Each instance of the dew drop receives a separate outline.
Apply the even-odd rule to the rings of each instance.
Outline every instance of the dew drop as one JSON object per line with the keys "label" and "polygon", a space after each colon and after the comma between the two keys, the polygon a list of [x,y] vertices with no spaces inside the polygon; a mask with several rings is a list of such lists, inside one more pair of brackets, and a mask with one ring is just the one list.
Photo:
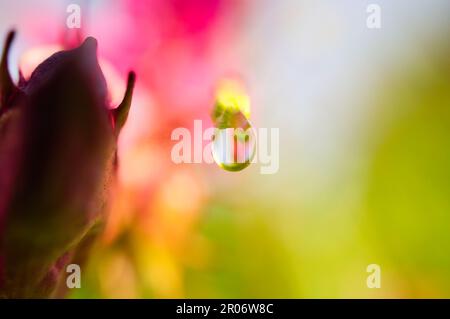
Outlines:
{"label": "dew drop", "polygon": [[255,136],[252,128],[248,127],[246,130],[239,128],[224,128],[222,129],[216,128],[213,138],[212,151],[213,157],[218,166],[228,171],[234,171],[232,172],[240,171],[249,166],[255,154],[256,145],[255,140]]}
{"label": "dew drop", "polygon": [[249,99],[239,82],[228,80],[223,80],[217,91],[216,102],[212,115],[212,119],[215,127],[212,144],[212,155],[217,165],[225,170],[235,172],[240,171],[249,166],[253,159],[256,151],[256,137],[253,129],[248,119],[250,112],[250,106]]}

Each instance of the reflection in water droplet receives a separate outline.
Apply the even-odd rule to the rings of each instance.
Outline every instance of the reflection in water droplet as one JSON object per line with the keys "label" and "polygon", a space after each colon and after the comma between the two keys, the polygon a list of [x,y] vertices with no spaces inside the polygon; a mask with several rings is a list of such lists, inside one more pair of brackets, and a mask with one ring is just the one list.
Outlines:
{"label": "reflection in water droplet", "polygon": [[216,128],[213,138],[212,151],[215,162],[222,168],[228,171],[239,171],[249,166],[255,154],[256,147],[254,131],[250,126],[245,131],[241,128],[228,128],[220,129]]}
{"label": "reflection in water droplet", "polygon": [[212,115],[213,122],[216,129],[213,138],[212,151],[215,162],[222,168],[228,171],[239,171],[249,166],[255,154],[256,146],[256,140],[254,132],[248,119],[250,115],[250,101],[241,84],[237,81],[226,79],[221,82],[218,88],[216,98],[216,103]]}

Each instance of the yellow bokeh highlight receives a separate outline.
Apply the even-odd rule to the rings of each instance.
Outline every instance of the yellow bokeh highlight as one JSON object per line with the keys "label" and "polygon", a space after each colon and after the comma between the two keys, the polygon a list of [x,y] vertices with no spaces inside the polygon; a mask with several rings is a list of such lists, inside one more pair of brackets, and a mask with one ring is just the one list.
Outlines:
{"label": "yellow bokeh highlight", "polygon": [[216,91],[216,99],[217,105],[225,111],[238,112],[242,112],[246,118],[250,118],[250,97],[246,92],[243,83],[239,80],[227,78],[220,81]]}

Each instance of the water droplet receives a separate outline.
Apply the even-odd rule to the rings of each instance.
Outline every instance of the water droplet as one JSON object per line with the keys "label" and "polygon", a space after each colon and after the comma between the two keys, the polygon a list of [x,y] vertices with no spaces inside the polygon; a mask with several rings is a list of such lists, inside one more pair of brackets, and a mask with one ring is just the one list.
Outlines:
{"label": "water droplet", "polygon": [[212,114],[212,118],[215,128],[212,146],[212,154],[214,159],[218,166],[228,171],[240,171],[249,166],[254,157],[256,149],[256,137],[253,129],[248,119],[250,114],[250,105],[249,98],[245,93],[241,86],[238,82],[230,80],[223,80],[217,91],[215,107]]}
{"label": "water droplet", "polygon": [[255,137],[253,130],[250,125],[246,130],[239,128],[221,128],[223,129],[216,128],[213,138],[212,151],[215,162],[222,168],[228,171],[232,171],[234,172],[242,170],[248,166],[249,166],[254,157],[256,148]]}

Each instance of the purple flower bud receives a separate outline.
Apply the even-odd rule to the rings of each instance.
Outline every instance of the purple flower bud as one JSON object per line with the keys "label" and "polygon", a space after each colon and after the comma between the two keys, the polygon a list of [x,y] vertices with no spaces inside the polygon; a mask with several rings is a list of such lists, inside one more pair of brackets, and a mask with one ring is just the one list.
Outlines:
{"label": "purple flower bud", "polygon": [[51,297],[55,291],[63,292],[65,267],[69,263],[81,263],[85,257],[90,245],[101,229],[104,221],[109,187],[115,172],[117,137],[126,120],[130,106],[135,79],[134,73],[130,72],[123,102],[115,110],[109,110],[107,103],[107,88],[105,79],[97,60],[97,41],[93,38],[87,38],[82,45],[75,49],[56,53],[40,64],[26,82],[23,78],[17,86],[13,83],[8,71],[8,52],[14,37],[14,32],[10,32],[7,37],[0,66],[0,297]]}

